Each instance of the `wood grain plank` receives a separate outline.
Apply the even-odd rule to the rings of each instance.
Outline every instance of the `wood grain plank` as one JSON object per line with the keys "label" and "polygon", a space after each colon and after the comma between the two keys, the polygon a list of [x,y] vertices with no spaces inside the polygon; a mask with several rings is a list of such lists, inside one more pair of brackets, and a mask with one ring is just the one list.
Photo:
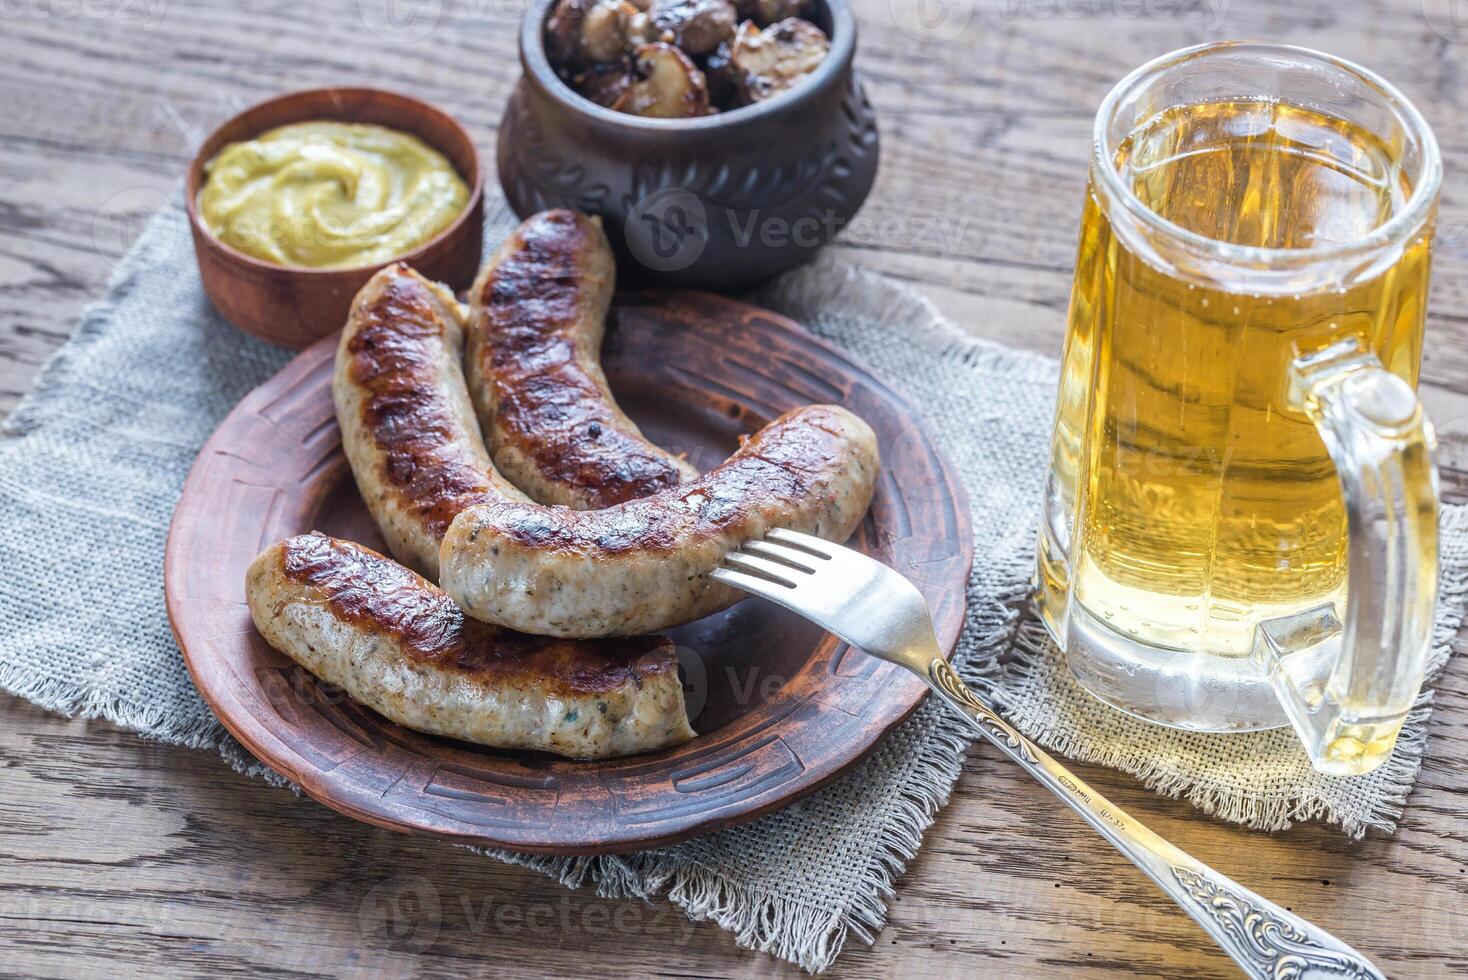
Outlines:
{"label": "wood grain plank", "polygon": [[[7,697],[0,712],[0,968],[27,976],[478,976],[510,964],[527,973],[580,975],[593,963],[659,976],[796,976],[787,965],[737,948],[717,926],[688,923],[667,905],[603,900],[462,850],[360,826],[307,801],[231,773],[213,755],[149,743],[104,724],[68,721]],[[1450,9],[1446,0],[1115,2],[1107,0],[949,0],[949,19],[925,28],[910,14],[918,0],[859,0],[860,66],[884,127],[883,168],[867,207],[838,247],[845,258],[911,282],[973,334],[1053,354],[1061,343],[1092,113],[1112,83],[1141,61],[1181,45],[1222,37],[1269,37],[1329,50],[1381,71],[1413,97],[1439,133],[1447,170],[1424,372],[1424,395],[1446,438],[1451,488],[1468,486],[1468,190],[1468,33],[1425,16]],[[96,18],[60,2],[0,7],[0,415],[12,409],[88,301],[100,295],[130,226],[115,219],[118,203],[174,190],[201,135],[243,105],[282,90],[340,82],[400,88],[441,104],[467,124],[491,159],[500,109],[515,78],[519,0],[428,0],[395,8],[439,13],[426,37],[420,20],[392,30],[385,0],[319,1],[133,0],[128,13]],[[891,922],[871,949],[854,945],[835,975],[1223,977],[1230,965],[1142,879],[996,755],[979,747],[893,902]],[[1468,769],[1468,667],[1457,661],[1442,684],[1429,756],[1397,835],[1354,844],[1319,826],[1267,837],[1214,823],[1107,770],[1084,769],[1086,777],[1186,849],[1348,938],[1396,977],[1468,975],[1468,833],[1461,814]],[[118,12],[123,0],[86,9]]]}

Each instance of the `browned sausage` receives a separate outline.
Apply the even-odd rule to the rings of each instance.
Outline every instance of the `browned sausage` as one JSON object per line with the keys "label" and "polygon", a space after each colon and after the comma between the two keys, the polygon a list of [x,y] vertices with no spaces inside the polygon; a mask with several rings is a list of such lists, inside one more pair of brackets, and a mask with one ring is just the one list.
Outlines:
{"label": "browned sausage", "polygon": [[535,501],[592,510],[655,493],[695,478],[698,473],[682,459],[650,443],[616,405],[598,360],[604,325],[615,282],[614,259],[599,220],[562,209],[531,216],[501,245],[481,273],[472,291],[467,364],[470,391],[496,468]]}
{"label": "browned sausage", "polygon": [[254,560],[247,574],[247,599],[253,620],[267,642],[306,669],[391,720],[413,729],[501,748],[541,750],[575,758],[605,758],[677,745],[691,737],[673,643],[662,636],[599,642],[557,640],[521,635],[465,618],[452,599],[418,575],[367,548],[319,534],[305,534],[274,544]]}
{"label": "browned sausage", "polygon": [[862,420],[840,407],[816,405],[790,411],[749,439],[728,461],[691,484],[594,512],[519,503],[497,503],[469,508],[454,521],[443,541],[440,560],[442,586],[473,617],[528,632],[565,637],[625,636],[653,631],[698,618],[737,601],[740,594],[707,578],[729,551],[777,526],[843,542],[855,529],[872,500],[879,464],[875,434]]}
{"label": "browned sausage", "polygon": [[436,580],[440,540],[453,518],[471,504],[526,499],[493,468],[482,441],[461,370],[463,328],[460,308],[449,291],[399,262],[374,275],[355,298],[337,350],[332,392],[345,451],[363,498],[396,558]]}

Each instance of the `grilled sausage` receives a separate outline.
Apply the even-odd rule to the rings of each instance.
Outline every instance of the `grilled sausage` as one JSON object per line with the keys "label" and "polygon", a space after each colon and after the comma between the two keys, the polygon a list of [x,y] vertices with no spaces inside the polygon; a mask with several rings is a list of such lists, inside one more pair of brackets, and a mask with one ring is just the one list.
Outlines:
{"label": "grilled sausage", "polygon": [[495,466],[535,501],[584,509],[601,508],[673,487],[698,476],[690,464],[648,442],[614,402],[598,359],[604,323],[614,286],[614,259],[599,220],[565,210],[554,210],[531,216],[501,245],[481,272],[473,289],[467,363],[470,390]]}
{"label": "grilled sausage", "polygon": [[707,578],[728,551],[774,527],[784,527],[843,542],[857,527],[871,500],[878,471],[878,450],[872,429],[850,412],[835,406],[808,406],[787,413],[749,439],[728,461],[693,483],[599,511],[581,511],[504,502],[472,507],[457,517],[444,538],[440,556],[441,586],[473,617],[526,632],[561,637],[631,636],[690,621],[734,603],[740,594]]}
{"label": "grilled sausage", "polygon": [[520,635],[465,618],[451,598],[412,571],[361,546],[315,533],[291,537],[264,550],[247,572],[247,600],[254,623],[271,646],[388,719],[418,731],[457,738],[497,748],[539,750],[580,759],[612,757],[677,745],[692,737],[672,641],[659,637],[593,642],[557,640]]}
{"label": "grilled sausage", "polygon": [[468,506],[497,500],[527,500],[495,470],[484,447],[461,370],[463,327],[459,305],[448,291],[399,262],[378,272],[356,296],[336,354],[333,395],[344,448],[363,498],[397,559],[436,580],[440,540],[453,518]]}

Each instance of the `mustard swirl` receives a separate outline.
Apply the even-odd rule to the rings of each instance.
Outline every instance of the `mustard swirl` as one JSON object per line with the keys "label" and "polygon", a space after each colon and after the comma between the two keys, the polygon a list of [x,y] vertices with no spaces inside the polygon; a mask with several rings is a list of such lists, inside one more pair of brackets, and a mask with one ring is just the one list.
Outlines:
{"label": "mustard swirl", "polygon": [[282,126],[249,141],[229,144],[205,165],[206,181],[198,196],[198,210],[206,227],[225,244],[255,258],[280,265],[324,269],[381,264],[423,245],[450,224],[467,205],[469,189],[447,158],[412,135],[376,125],[317,121]]}

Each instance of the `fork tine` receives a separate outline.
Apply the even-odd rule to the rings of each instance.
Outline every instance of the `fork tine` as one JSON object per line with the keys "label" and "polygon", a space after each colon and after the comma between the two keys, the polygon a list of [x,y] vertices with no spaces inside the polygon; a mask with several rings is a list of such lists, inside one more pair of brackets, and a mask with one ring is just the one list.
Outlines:
{"label": "fork tine", "polygon": [[737,553],[759,555],[781,563],[792,569],[807,573],[813,573],[817,570],[812,563],[812,556],[801,550],[765,541],[755,539],[746,541],[740,547]]}
{"label": "fork tine", "polygon": [[780,528],[776,528],[767,532],[764,539],[798,549],[818,558],[832,558],[831,543],[815,536]]}
{"label": "fork tine", "polygon": [[770,560],[741,550],[728,553],[724,559],[724,564],[739,571],[757,574],[773,581],[787,588],[794,588],[797,584],[796,579],[814,570],[799,571],[779,562]]}
{"label": "fork tine", "polygon": [[712,570],[709,575],[714,580],[777,603],[783,605],[787,602],[792,586],[777,584],[761,577],[721,566]]}

